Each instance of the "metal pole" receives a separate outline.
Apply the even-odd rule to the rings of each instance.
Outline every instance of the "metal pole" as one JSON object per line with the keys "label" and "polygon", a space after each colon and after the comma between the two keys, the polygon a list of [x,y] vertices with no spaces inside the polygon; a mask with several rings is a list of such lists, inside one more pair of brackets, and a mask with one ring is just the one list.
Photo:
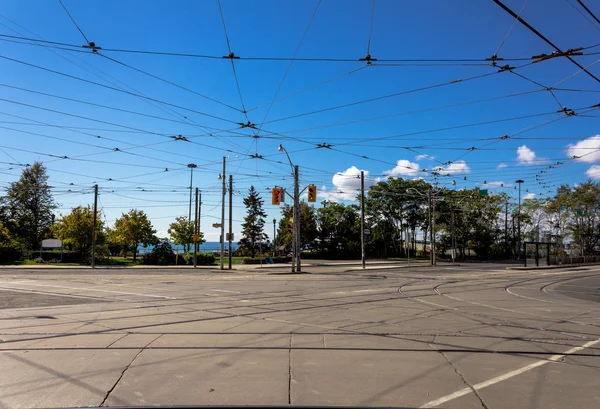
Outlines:
{"label": "metal pole", "polygon": [[365,199],[364,194],[364,171],[362,171],[360,176],[361,180],[361,256],[362,268],[365,269],[366,267],[365,247],[364,226],[364,221],[365,217],[364,210],[365,208],[364,203]]}
{"label": "metal pole", "polygon": [[92,241],[92,245],[91,264],[92,268],[95,268],[95,254],[96,240],[97,218],[97,212],[98,190],[98,184],[94,185],[94,203],[93,224]]}
{"label": "metal pole", "polygon": [[223,161],[222,184],[222,202],[221,223],[221,227],[220,250],[220,270],[224,270],[224,242],[225,236],[224,238],[225,232],[225,206],[226,184],[226,157],[223,157]]}
{"label": "metal pole", "polygon": [[276,256],[276,250],[277,246],[276,239],[276,219],[273,219],[273,257],[274,259]]}
{"label": "metal pole", "polygon": [[191,218],[192,200],[192,196],[193,176],[193,168],[190,163],[190,165],[187,166],[189,167],[191,172],[190,179],[190,183],[189,192],[190,190],[189,197],[189,208],[188,221],[191,222]]}
{"label": "metal pole", "polygon": [[292,256],[291,271],[293,274],[296,270],[295,271],[296,261],[296,238],[295,234],[296,230],[295,221],[295,211],[296,207],[295,202],[295,198],[294,200],[294,204],[292,210]]}
{"label": "metal pole", "polygon": [[[201,213],[202,199],[202,195],[200,191],[199,193],[198,210],[197,229],[198,234],[200,234],[201,230]],[[200,243],[198,243],[198,252],[200,249]]]}
{"label": "metal pole", "polygon": [[[197,187],[195,190],[195,209],[194,230],[194,235],[199,233],[197,229],[198,215],[199,190]],[[198,243],[195,239],[193,244],[194,246],[193,258],[194,268],[197,266],[197,245]]]}
{"label": "metal pole", "polygon": [[454,265],[455,261],[455,228],[454,213],[454,209],[455,208],[451,207],[451,226],[452,254],[452,262]]}
{"label": "metal pole", "polygon": [[297,272],[301,272],[301,242],[300,225],[301,227],[300,218],[300,207],[299,198],[300,194],[299,189],[299,168],[297,164],[294,168],[294,191],[295,210],[294,208],[295,216],[295,223],[296,227],[295,231],[296,237],[296,268]]}
{"label": "metal pole", "polygon": [[232,228],[232,204],[233,182],[233,178],[231,174],[229,177],[229,233],[228,242],[229,246],[228,257],[228,269],[232,270],[232,241],[233,237]]}
{"label": "metal pole", "polygon": [[508,247],[509,249],[508,242],[508,196],[506,197],[505,210],[505,249],[506,257],[508,257]]}
{"label": "metal pole", "polygon": [[521,183],[518,183],[519,187],[519,196],[518,217],[517,224],[518,226],[518,259],[520,259],[521,253]]}

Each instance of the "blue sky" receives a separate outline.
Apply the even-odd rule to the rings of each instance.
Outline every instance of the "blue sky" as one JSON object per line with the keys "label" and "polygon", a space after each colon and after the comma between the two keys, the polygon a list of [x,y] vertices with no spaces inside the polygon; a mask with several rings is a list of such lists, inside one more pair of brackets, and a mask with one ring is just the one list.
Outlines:
{"label": "blue sky", "polygon": [[[230,60],[221,58],[229,53],[218,1],[62,1],[87,38],[103,49],[97,55],[85,48],[54,45],[9,37],[33,38],[79,46],[86,42],[58,1],[3,2],[0,11],[0,136],[0,186],[17,179],[23,165],[37,160],[45,162],[63,214],[75,205],[92,203],[91,185],[100,185],[100,202],[108,223],[134,206],[147,212],[161,236],[175,216],[188,214],[190,163],[197,163],[193,184],[202,190],[202,229],[209,240],[218,240],[219,231],[209,226],[220,220],[220,180],[222,156],[228,156],[227,174],[234,177],[234,232],[238,233],[244,213],[242,198],[252,184],[263,194],[270,221],[279,217],[279,208],[271,206],[269,188],[277,185],[291,188],[292,180],[286,156],[276,150],[281,142],[300,169],[302,186],[313,183],[320,187],[319,199],[346,200],[355,197],[360,169],[368,173],[367,185],[390,176],[432,179],[433,171],[441,167],[437,181],[441,185],[456,179],[457,188],[482,186],[516,195],[514,180],[524,179],[524,195],[541,197],[560,184],[600,178],[600,141],[597,110],[587,108],[598,103],[599,84],[563,57],[531,64],[530,56],[553,52],[552,48],[517,22],[497,53],[515,70],[500,72],[483,60],[496,52],[515,20],[492,1],[397,1],[373,0],[255,1],[222,0],[221,4],[231,51],[242,58],[234,61],[239,93]],[[600,44],[600,28],[573,0],[529,0],[520,16],[563,50]],[[583,50],[586,55],[573,58],[600,77],[599,46]],[[111,49],[196,54],[218,58],[203,58],[122,52]],[[372,13],[374,9],[369,53],[379,61],[370,66],[357,60],[367,53]],[[519,13],[523,0],[506,0],[505,5]],[[555,112],[563,106],[576,111],[576,117]],[[472,60],[442,64],[424,60]],[[351,61],[307,61],[301,59],[339,59]],[[249,120],[257,129],[239,127]],[[382,60],[411,60],[415,62],[390,63]],[[297,61],[276,60],[296,55]],[[186,136],[187,141],[173,140],[176,135]],[[324,142],[333,149],[316,148]],[[557,87],[553,94],[542,87]],[[600,8],[588,3],[598,15]]]}

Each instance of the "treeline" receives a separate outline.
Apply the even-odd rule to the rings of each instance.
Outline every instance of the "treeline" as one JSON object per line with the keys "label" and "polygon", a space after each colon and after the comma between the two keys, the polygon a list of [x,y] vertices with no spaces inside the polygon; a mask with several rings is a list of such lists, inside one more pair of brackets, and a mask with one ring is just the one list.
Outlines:
{"label": "treeline", "polygon": [[[371,187],[365,197],[365,227],[370,233],[366,238],[365,246],[367,257],[382,258],[422,255],[430,248],[432,212],[437,257],[450,257],[453,235],[457,258],[475,257],[482,258],[515,258],[519,256],[519,230],[522,243],[529,241],[551,242],[554,255],[597,255],[600,238],[600,183],[590,181],[574,186],[565,185],[560,187],[553,198],[543,199],[527,198],[522,201],[519,212],[518,201],[504,193],[493,193],[477,188],[469,190],[456,190],[449,186],[441,188],[421,180],[404,180],[399,178],[382,181]],[[347,204],[326,201],[318,208],[301,203],[301,240],[303,251],[311,251],[324,257],[337,258],[358,258],[361,253],[360,208],[358,204]],[[278,227],[278,245],[291,249],[292,239],[292,206],[284,205]]]}

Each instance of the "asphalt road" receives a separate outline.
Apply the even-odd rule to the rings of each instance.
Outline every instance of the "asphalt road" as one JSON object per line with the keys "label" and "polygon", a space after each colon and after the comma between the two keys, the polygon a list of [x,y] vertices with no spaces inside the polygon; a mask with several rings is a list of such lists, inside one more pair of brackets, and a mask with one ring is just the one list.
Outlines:
{"label": "asphalt road", "polygon": [[326,405],[462,408],[600,408],[600,267],[528,271],[505,270],[503,265],[472,264],[460,266],[393,268],[382,266],[361,272],[350,266],[306,266],[306,274],[285,274],[286,268],[256,269],[247,271],[181,270],[0,269],[0,407],[17,408],[144,405]]}

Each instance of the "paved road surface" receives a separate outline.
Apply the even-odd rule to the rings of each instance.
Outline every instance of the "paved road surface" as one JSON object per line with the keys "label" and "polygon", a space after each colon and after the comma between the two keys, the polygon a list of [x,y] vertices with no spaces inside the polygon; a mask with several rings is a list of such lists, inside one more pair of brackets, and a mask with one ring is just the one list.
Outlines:
{"label": "paved road surface", "polygon": [[475,264],[463,266],[401,268],[343,272],[348,267],[310,267],[307,274],[291,275],[280,269],[227,272],[151,270],[0,270],[0,406],[13,408],[174,404],[231,405],[341,405],[460,408],[600,408],[600,268],[578,268],[536,271],[507,271],[502,265]]}

